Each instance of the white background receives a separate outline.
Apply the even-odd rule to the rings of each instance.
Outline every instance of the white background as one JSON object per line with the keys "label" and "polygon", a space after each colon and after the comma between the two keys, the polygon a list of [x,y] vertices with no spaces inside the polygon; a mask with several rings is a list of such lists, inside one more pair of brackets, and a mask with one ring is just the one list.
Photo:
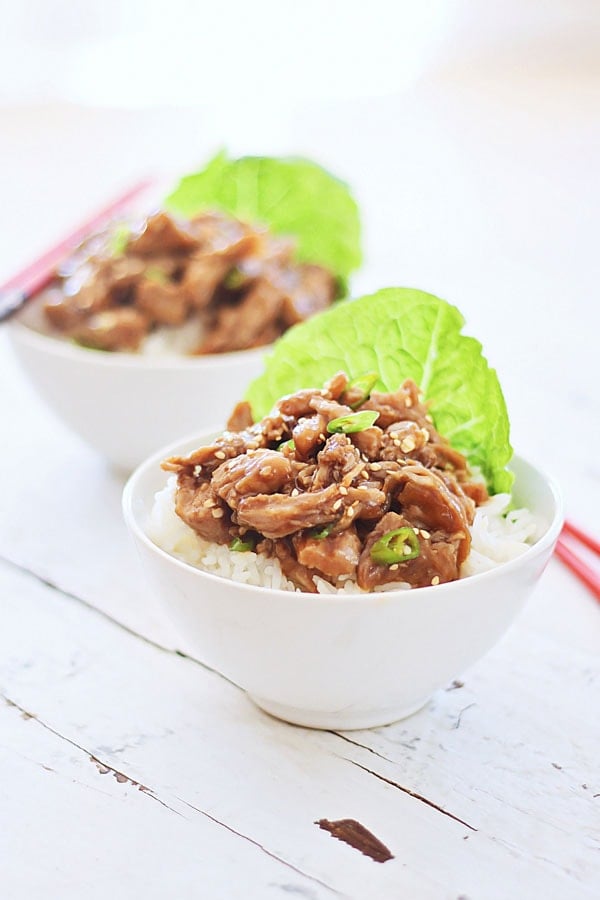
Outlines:
{"label": "white background", "polygon": [[[172,650],[181,644],[144,590],[118,514],[122,483],[90,449],[56,423],[30,390],[0,334],[0,497],[0,689],[20,708],[0,703],[0,892],[10,900],[74,900],[85,897],[257,900],[277,896],[331,897],[328,885],[357,900],[539,899],[594,900],[599,894],[598,741],[600,614],[590,595],[556,562],[551,563],[527,610],[500,646],[464,675],[465,689],[439,692],[425,711],[391,728],[347,737],[292,729],[256,712],[236,688]],[[352,185],[364,213],[365,265],[353,283],[355,293],[395,284],[429,289],[459,306],[501,378],[508,402],[515,448],[559,476],[570,517],[598,534],[600,418],[599,411],[600,8],[596,2],[263,3],[49,2],[0,3],[0,278],[11,274],[133,180],[148,173],[171,177],[198,166],[223,143],[234,153],[304,153],[320,160]],[[357,817],[392,847],[396,859],[380,867],[319,831],[312,821],[322,815]],[[477,828],[475,833],[405,791],[424,797]],[[116,770],[145,785],[158,801],[116,777]]]}

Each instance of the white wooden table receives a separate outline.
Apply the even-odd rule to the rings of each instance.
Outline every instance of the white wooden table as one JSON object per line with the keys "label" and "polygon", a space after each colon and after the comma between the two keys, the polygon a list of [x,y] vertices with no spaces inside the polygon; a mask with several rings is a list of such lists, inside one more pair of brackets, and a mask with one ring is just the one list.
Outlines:
{"label": "white wooden table", "polygon": [[[525,612],[498,646],[411,718],[381,729],[343,733],[311,731],[277,722],[256,709],[238,688],[191,657],[144,586],[120,516],[121,477],[53,419],[29,389],[0,334],[1,443],[0,490],[0,896],[5,900],[204,898],[211,900],[350,897],[359,900],[506,900],[510,898],[596,900],[600,894],[600,608],[571,575],[553,560]],[[589,84],[578,86],[577,100],[551,85],[521,85],[522,108],[498,91],[491,97],[461,85],[431,86],[403,99],[356,107],[370,128],[360,131],[346,109],[295,110],[275,151],[299,149],[338,165],[356,185],[365,207],[371,265],[358,280],[359,289],[398,282],[431,289],[460,305],[500,373],[511,411],[515,446],[560,476],[570,516],[589,529],[599,531],[597,239],[591,220],[600,203],[596,166],[599,131]],[[149,165],[185,165],[174,138],[151,142],[161,131],[151,115],[65,110],[4,112],[5,147],[15,176],[7,186],[1,270],[7,274],[135,173],[144,148],[151,147]],[[394,858],[379,864],[318,827],[320,820],[356,819],[388,847]],[[188,116],[172,113],[176,135],[191,133]],[[22,208],[37,211],[31,222],[14,217]],[[103,153],[92,156],[100,133],[107,135]],[[63,137],[66,150],[59,160],[52,140]],[[126,158],[117,165],[116,134]]]}

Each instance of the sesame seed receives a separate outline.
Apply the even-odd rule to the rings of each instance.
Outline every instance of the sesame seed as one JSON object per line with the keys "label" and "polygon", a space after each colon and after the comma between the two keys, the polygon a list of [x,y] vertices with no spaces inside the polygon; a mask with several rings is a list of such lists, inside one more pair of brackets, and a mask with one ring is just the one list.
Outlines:
{"label": "sesame seed", "polygon": [[202,466],[199,464],[194,467],[193,474],[195,478],[199,477],[202,471]]}
{"label": "sesame seed", "polygon": [[403,554],[406,555],[410,555],[412,551],[411,547],[408,545],[404,545],[403,550]]}
{"label": "sesame seed", "polygon": [[368,477],[369,477],[367,472],[363,470],[360,474],[360,477],[364,479],[368,479]]}
{"label": "sesame seed", "polygon": [[334,502],[332,507],[333,511],[337,511],[342,505],[343,502],[341,498],[339,498]]}
{"label": "sesame seed", "polygon": [[318,439],[320,441],[325,441],[325,434],[321,432],[320,434],[319,432]]}
{"label": "sesame seed", "polygon": [[438,585],[440,582],[440,577],[437,575],[431,579],[431,585]]}
{"label": "sesame seed", "polygon": [[430,414],[426,414],[425,416],[425,420],[431,423],[433,422],[433,419],[431,415]]}
{"label": "sesame seed", "polygon": [[420,533],[422,537],[426,539],[430,539],[431,535],[429,532],[424,529],[420,529]]}
{"label": "sesame seed", "polygon": [[401,447],[402,442],[401,441],[399,438],[394,438],[393,441],[394,446],[399,447]]}
{"label": "sesame seed", "polygon": [[379,463],[373,463],[371,466],[371,470],[374,471],[380,471],[382,467]]}
{"label": "sesame seed", "polygon": [[204,501],[203,506],[203,507],[208,508],[212,508],[216,506],[216,504],[212,499],[208,499]]}
{"label": "sesame seed", "polygon": [[346,513],[347,517],[351,518],[355,515],[356,511],[356,509],[352,506],[351,506],[347,508]]}
{"label": "sesame seed", "polygon": [[390,566],[390,570],[393,571],[397,571],[399,567],[399,563],[395,563]]}
{"label": "sesame seed", "polygon": [[401,443],[401,448],[403,452],[408,453],[414,450],[416,445],[414,439],[410,437],[404,439]]}
{"label": "sesame seed", "polygon": [[348,493],[348,489],[344,485],[340,485],[339,490],[340,494],[342,494],[342,496],[346,496]]}
{"label": "sesame seed", "polygon": [[272,467],[270,466],[264,466],[259,469],[259,474],[264,477],[267,477],[271,475],[272,471]]}
{"label": "sesame seed", "polygon": [[217,451],[216,451],[214,455],[216,459],[224,460],[226,458],[226,454],[221,450]]}
{"label": "sesame seed", "polygon": [[296,497],[298,496],[300,492],[299,492],[298,488],[293,488],[292,492],[291,490],[291,495],[292,497]]}
{"label": "sesame seed", "polygon": [[405,402],[405,406],[408,408],[412,407],[413,403],[412,399],[410,397],[406,397]]}
{"label": "sesame seed", "polygon": [[219,518],[223,517],[224,513],[223,509],[219,508],[217,508],[212,510],[212,516],[215,518]]}

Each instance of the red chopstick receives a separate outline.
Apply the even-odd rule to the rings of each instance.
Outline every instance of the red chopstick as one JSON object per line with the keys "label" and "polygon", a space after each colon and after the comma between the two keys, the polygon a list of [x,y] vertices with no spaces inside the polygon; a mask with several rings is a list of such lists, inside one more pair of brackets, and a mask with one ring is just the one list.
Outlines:
{"label": "red chopstick", "polygon": [[0,321],[7,319],[27,301],[51,281],[58,265],[87,237],[107,223],[112,217],[126,209],[131,201],[147,190],[153,181],[148,178],[137,183],[106,205],[59,242],[0,286]]}
{"label": "red chopstick", "polygon": [[568,520],[565,520],[563,527],[563,532],[568,535],[570,535],[595,553],[600,556],[600,542],[584,532]]}
{"label": "red chopstick", "polygon": [[600,571],[595,570],[576,554],[568,542],[575,544],[579,543],[586,547],[600,557],[600,542],[584,532],[572,523],[566,520],[556,545],[555,552],[558,557],[587,587],[599,602],[600,600]]}

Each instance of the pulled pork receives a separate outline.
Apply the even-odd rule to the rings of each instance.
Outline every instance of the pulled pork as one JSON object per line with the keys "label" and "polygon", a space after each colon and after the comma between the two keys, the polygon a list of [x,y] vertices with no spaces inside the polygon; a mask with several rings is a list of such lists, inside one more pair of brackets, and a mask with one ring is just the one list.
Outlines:
{"label": "pulled pork", "polygon": [[[294,262],[294,244],[223,214],[208,213],[182,223],[162,211],[150,217],[140,233],[130,235],[122,252],[115,254],[106,247],[86,255],[84,246],[80,252],[77,269],[63,283],[63,291],[51,294],[43,309],[52,327],[85,346],[110,351],[137,351],[145,337],[158,326],[180,326],[193,319],[198,324],[199,342],[191,351],[198,354],[217,353],[253,348],[270,343],[291,326],[328,307],[338,294],[334,275],[320,266]],[[97,240],[89,245],[94,250]]]}
{"label": "pulled pork", "polygon": [[375,392],[365,395],[340,372],[320,390],[303,390],[279,400],[271,414],[254,425],[248,403],[237,404],[226,431],[210,444],[185,457],[173,457],[163,462],[163,469],[177,473],[176,511],[181,518],[205,540],[228,544],[239,541],[279,560],[284,574],[303,590],[316,592],[315,575],[338,587],[350,579],[369,592],[394,582],[420,587],[456,580],[470,549],[470,527],[476,506],[488,499],[484,484],[473,479],[465,458],[438,433],[414,382],[406,380],[396,393]]}

